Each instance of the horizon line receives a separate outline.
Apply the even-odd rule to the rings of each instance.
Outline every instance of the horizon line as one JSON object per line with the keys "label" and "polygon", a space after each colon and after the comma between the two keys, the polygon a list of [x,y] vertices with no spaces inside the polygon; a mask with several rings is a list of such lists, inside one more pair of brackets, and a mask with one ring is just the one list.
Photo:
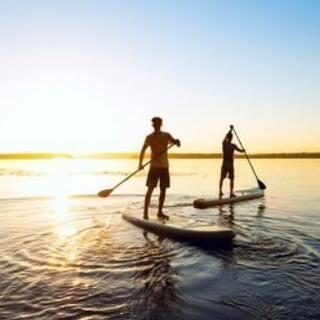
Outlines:
{"label": "horizon line", "polygon": [[[34,159],[34,160],[56,159],[60,158],[69,159],[136,159],[140,156],[138,152],[99,152],[79,153],[75,154],[70,152],[23,152],[19,153],[0,153],[0,160],[28,160]],[[249,154],[250,158],[271,159],[320,159],[320,152],[282,152],[280,153],[270,152],[268,153],[257,153]],[[168,158],[175,159],[218,159],[222,158],[222,153],[189,152],[187,153],[170,153]],[[245,158],[245,155],[240,154],[236,154],[234,158]],[[150,154],[146,154],[147,157],[150,157]]]}

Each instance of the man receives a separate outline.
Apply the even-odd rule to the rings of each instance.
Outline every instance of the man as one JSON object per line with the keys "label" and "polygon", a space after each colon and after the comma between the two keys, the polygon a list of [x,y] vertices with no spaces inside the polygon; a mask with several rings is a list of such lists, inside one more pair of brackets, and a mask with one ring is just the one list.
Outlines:
{"label": "man", "polygon": [[149,147],[151,148],[151,165],[149,170],[146,184],[148,188],[145,198],[143,219],[148,219],[148,210],[152,193],[158,182],[160,179],[160,192],[157,218],[166,219],[170,218],[162,212],[166,194],[166,189],[170,187],[169,165],[168,160],[167,148],[169,144],[174,144],[180,147],[180,141],[174,138],[168,133],[161,131],[162,119],[158,117],[155,117],[151,119],[154,132],[148,135],[141,150],[139,160],[139,168],[143,169],[143,160],[146,149]]}
{"label": "man", "polygon": [[231,124],[229,132],[226,135],[224,139],[222,144],[223,150],[223,161],[221,169],[220,181],[219,186],[219,197],[221,198],[223,195],[222,188],[223,184],[223,180],[228,176],[230,180],[230,198],[232,197],[236,197],[236,196],[233,191],[234,189],[234,151],[236,150],[240,152],[245,152],[245,150],[240,148],[236,145],[232,143],[233,135],[232,133],[233,127]]}

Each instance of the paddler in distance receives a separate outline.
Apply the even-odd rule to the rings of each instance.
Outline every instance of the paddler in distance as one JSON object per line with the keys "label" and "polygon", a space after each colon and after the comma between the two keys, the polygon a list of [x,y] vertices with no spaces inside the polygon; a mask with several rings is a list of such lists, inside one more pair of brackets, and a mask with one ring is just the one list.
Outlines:
{"label": "paddler in distance", "polygon": [[226,135],[222,143],[223,155],[223,161],[221,169],[219,188],[219,197],[221,198],[223,195],[222,188],[224,179],[227,177],[230,179],[230,197],[236,197],[236,196],[233,191],[234,191],[234,151],[236,150],[240,152],[245,152],[245,149],[240,149],[237,145],[232,143],[233,135],[232,133],[233,129],[233,125],[230,125],[230,129],[228,133]]}
{"label": "paddler in distance", "polygon": [[158,117],[155,117],[151,119],[154,132],[148,135],[146,138],[140,153],[139,160],[139,169],[143,169],[143,160],[146,149],[150,146],[151,152],[151,159],[152,159],[147,178],[146,185],[148,188],[145,198],[143,219],[148,219],[148,210],[152,194],[154,189],[160,180],[160,190],[158,210],[157,218],[169,220],[169,217],[162,212],[166,194],[166,189],[170,187],[169,163],[167,149],[169,144],[174,144],[180,147],[180,141],[174,138],[168,133],[161,131],[162,123],[162,119]]}

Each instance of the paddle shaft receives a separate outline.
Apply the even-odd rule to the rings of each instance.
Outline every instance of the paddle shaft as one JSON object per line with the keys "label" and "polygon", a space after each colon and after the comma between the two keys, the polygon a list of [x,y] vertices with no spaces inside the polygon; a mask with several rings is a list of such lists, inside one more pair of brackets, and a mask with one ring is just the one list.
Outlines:
{"label": "paddle shaft", "polygon": [[143,164],[142,168],[139,168],[133,172],[125,178],[112,188],[112,191],[119,187],[121,185],[128,180],[133,176],[140,171],[145,167],[151,163],[151,162],[159,157],[166,152],[172,147],[176,144],[170,144],[169,146],[159,153],[154,157],[144,164]]}
{"label": "paddle shaft", "polygon": [[233,126],[233,128],[232,129],[236,136],[238,141],[239,141],[239,143],[241,147],[244,151],[245,156],[248,161],[251,168],[258,182],[259,180],[259,179],[252,164],[250,159],[246,151],[245,150],[245,149],[236,131]]}

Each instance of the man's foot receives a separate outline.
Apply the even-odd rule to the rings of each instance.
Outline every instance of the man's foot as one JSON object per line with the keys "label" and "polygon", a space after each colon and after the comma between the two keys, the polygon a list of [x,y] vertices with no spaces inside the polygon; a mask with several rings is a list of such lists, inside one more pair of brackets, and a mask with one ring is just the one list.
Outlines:
{"label": "man's foot", "polygon": [[162,213],[158,213],[157,216],[159,219],[165,220],[169,220],[169,216]]}
{"label": "man's foot", "polygon": [[144,213],[143,216],[144,221],[145,220],[149,220],[148,213]]}
{"label": "man's foot", "polygon": [[224,194],[223,193],[221,190],[219,193],[219,198],[222,198]]}
{"label": "man's foot", "polygon": [[231,193],[230,196],[230,198],[238,197],[233,193]]}

